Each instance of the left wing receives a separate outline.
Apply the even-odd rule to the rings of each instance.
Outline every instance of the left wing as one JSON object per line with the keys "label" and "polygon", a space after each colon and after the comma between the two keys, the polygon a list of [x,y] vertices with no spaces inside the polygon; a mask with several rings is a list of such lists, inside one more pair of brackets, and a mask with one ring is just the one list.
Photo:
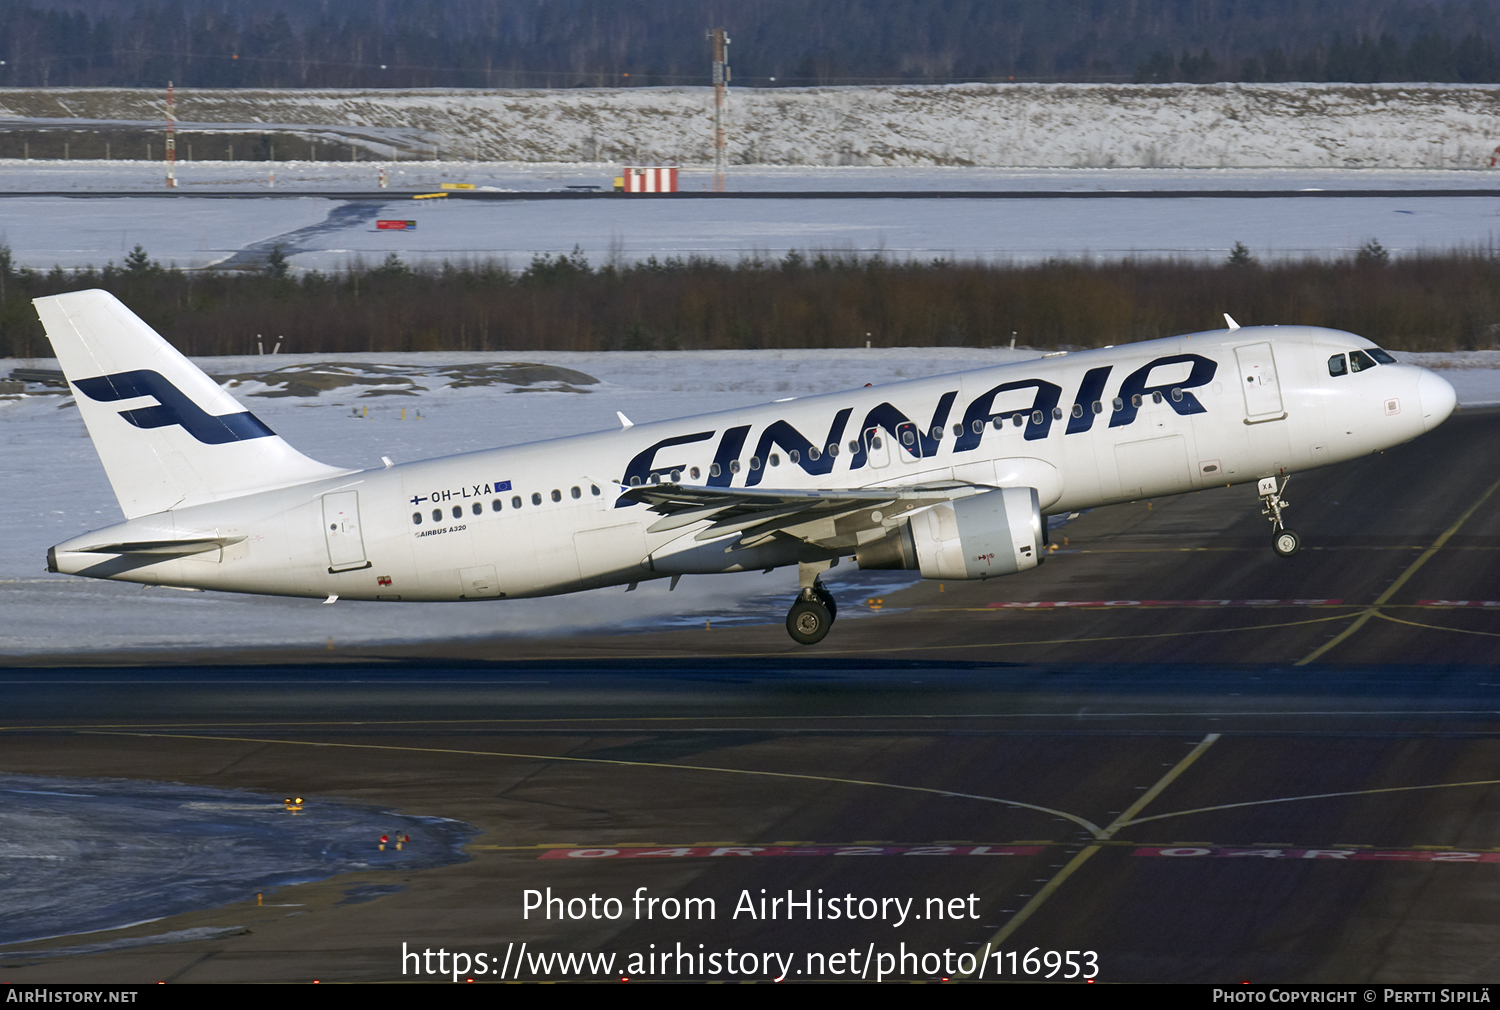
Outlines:
{"label": "left wing", "polygon": [[706,521],[710,524],[695,534],[694,540],[705,541],[737,533],[741,536],[732,549],[746,549],[780,538],[792,538],[833,550],[853,549],[883,537],[913,514],[935,505],[996,489],[952,480],[900,487],[869,487],[851,490],[806,490],[697,487],[666,483],[627,487],[620,497],[647,504],[651,512],[663,516],[646,529],[648,533],[666,532]]}

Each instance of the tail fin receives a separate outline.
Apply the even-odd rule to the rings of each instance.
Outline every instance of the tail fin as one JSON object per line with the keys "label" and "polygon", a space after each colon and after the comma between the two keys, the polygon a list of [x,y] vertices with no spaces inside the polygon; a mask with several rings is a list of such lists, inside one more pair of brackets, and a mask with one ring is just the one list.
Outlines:
{"label": "tail fin", "polygon": [[97,289],[34,299],[34,303],[126,518],[130,518],[349,473],[313,460],[292,448],[113,296]]}

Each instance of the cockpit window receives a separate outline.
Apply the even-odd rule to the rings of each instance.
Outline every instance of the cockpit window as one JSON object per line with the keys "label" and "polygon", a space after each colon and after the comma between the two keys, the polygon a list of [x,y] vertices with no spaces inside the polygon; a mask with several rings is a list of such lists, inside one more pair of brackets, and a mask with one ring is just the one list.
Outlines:
{"label": "cockpit window", "polygon": [[1352,372],[1359,372],[1366,369],[1376,367],[1375,363],[1364,351],[1357,350],[1349,352],[1349,359]]}
{"label": "cockpit window", "polygon": [[1376,347],[1372,347],[1367,349],[1368,354],[1381,364],[1393,364],[1397,363],[1393,356],[1381,348]]}
{"label": "cockpit window", "polygon": [[1347,372],[1347,362],[1344,354],[1336,354],[1328,359],[1328,371],[1331,376],[1344,376]]}

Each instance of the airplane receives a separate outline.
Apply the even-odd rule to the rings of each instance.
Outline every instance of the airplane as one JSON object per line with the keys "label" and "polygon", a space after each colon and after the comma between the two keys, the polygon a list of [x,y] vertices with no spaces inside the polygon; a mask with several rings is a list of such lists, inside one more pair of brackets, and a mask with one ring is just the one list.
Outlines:
{"label": "airplane", "polygon": [[37,298],[34,303],[127,521],[59,543],[47,552],[47,571],[149,585],[335,600],[468,601],[538,597],[680,576],[797,567],[799,591],[785,622],[793,640],[810,645],[826,637],[839,608],[819,576],[844,560],[864,569],[911,569],[925,579],[974,580],[1017,574],[1041,565],[1049,542],[1047,517],[1117,503],[1256,481],[1278,556],[1296,554],[1302,538],[1284,522],[1289,475],[1387,449],[1434,429],[1456,408],[1455,390],[1433,371],[1406,364],[1356,334],[1309,326],[1240,326],[1226,314],[1227,328],[1082,351],[1058,351],[1017,363],[637,425],[620,413],[620,428],[413,462],[350,470],[317,462],[294,449],[112,295],[90,290]]}

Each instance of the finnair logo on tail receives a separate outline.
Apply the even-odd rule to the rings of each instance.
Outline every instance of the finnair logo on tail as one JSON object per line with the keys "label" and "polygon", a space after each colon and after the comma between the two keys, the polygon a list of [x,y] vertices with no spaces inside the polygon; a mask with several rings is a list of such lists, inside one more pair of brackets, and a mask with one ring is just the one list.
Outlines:
{"label": "finnair logo on tail", "polygon": [[270,436],[276,434],[248,411],[216,416],[207,413],[161,374],[153,370],[135,370],[115,374],[75,380],[73,384],[90,399],[100,402],[112,402],[150,396],[159,402],[155,405],[120,411],[120,416],[137,428],[150,429],[178,425],[202,443],[215,445]]}

